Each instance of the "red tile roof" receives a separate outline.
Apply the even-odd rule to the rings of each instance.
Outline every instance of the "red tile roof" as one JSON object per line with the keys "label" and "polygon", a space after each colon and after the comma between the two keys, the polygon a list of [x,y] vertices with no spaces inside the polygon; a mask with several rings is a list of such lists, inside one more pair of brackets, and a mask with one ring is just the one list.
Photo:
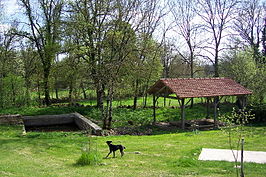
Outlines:
{"label": "red tile roof", "polygon": [[245,95],[252,94],[252,91],[249,90],[244,87],[233,80],[228,78],[174,78],[170,79],[161,79],[156,82],[148,91],[149,94],[157,94],[158,91],[162,96],[165,92],[168,96],[168,94],[172,94],[174,93],[176,94],[178,98],[182,98],[205,97],[224,96],[228,96]]}

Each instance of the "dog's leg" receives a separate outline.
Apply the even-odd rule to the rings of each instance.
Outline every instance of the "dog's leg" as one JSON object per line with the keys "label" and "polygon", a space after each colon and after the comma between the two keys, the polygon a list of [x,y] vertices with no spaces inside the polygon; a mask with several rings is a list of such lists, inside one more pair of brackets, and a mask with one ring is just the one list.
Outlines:
{"label": "dog's leg", "polygon": [[113,151],[113,158],[115,158],[115,151]]}
{"label": "dog's leg", "polygon": [[110,151],[106,157],[104,158],[106,158],[110,155],[112,151]]}
{"label": "dog's leg", "polygon": [[123,148],[120,149],[121,156],[122,158],[124,154],[123,149]]}

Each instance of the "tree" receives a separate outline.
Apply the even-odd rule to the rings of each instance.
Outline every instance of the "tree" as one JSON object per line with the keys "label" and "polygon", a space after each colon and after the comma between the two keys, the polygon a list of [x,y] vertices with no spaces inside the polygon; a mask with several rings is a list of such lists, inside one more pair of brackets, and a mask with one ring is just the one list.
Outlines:
{"label": "tree", "polygon": [[266,95],[265,96],[266,90],[266,79],[264,76],[266,73],[266,68],[264,64],[259,65],[259,68],[256,62],[253,58],[253,50],[254,49],[250,48],[245,51],[233,51],[229,53],[229,54],[225,56],[223,62],[221,63],[222,73],[223,76],[232,78],[244,86],[252,90],[253,92],[251,101],[254,103],[262,103]]}
{"label": "tree", "polygon": [[260,0],[253,0],[249,1],[243,1],[239,4],[238,13],[235,19],[234,20],[234,25],[233,29],[239,34],[235,37],[235,40],[240,40],[242,44],[242,46],[249,46],[252,48],[253,52],[253,57],[256,62],[259,62],[260,58],[259,49],[261,42],[261,37],[263,37],[263,31],[264,21],[263,19],[265,15],[265,12],[263,12],[263,7],[261,4]]}
{"label": "tree", "polygon": [[209,41],[207,41],[207,45],[202,47],[202,49],[206,52],[206,56],[205,57],[209,59],[209,60],[214,66],[214,77],[219,77],[219,55],[222,50],[223,50],[222,46],[222,42],[229,33],[226,33],[226,30],[228,30],[230,23],[230,21],[232,21],[236,6],[238,1],[236,0],[197,0],[198,7],[197,12],[198,16],[200,17],[204,24],[202,26],[205,31],[206,29],[207,35],[211,35],[211,37]]}
{"label": "tree", "polygon": [[187,50],[189,54],[188,56],[184,55],[180,50],[179,53],[181,57],[182,55],[184,62],[185,60],[188,64],[189,62],[190,70],[190,77],[193,78],[195,73],[194,70],[194,62],[196,54],[196,49],[200,46],[200,42],[199,38],[201,29],[199,24],[197,24],[196,19],[195,20],[197,13],[196,15],[195,9],[197,9],[196,1],[192,0],[182,0],[182,1],[175,2],[177,1],[173,1],[170,3],[171,9],[171,11],[174,17],[175,23],[178,29],[176,30],[179,34],[185,41],[188,50]]}
{"label": "tree", "polygon": [[[40,0],[36,2],[40,6],[40,10],[35,10],[36,6],[35,2],[28,0],[19,0],[29,23],[27,23],[30,32],[26,31],[17,33],[18,35],[26,37],[34,43],[36,48],[42,64],[43,76],[43,82],[44,94],[45,98],[44,100],[46,105],[50,105],[49,82],[49,78],[52,64],[55,58],[57,53],[60,49],[59,41],[60,37],[60,31],[63,5],[63,0]],[[32,5],[35,4],[35,6]]]}
{"label": "tree", "polygon": [[[149,25],[146,12],[152,12],[150,4],[154,4],[155,0],[151,2],[147,1],[133,1],[127,0],[115,1],[111,0],[107,1],[103,0],[83,1],[76,0],[70,4],[69,8],[71,12],[69,18],[68,23],[72,24],[70,31],[75,35],[75,39],[79,40],[75,42],[76,48],[75,53],[82,58],[88,63],[90,73],[90,77],[93,81],[95,85],[97,96],[97,106],[101,109],[103,124],[103,128],[110,129],[112,120],[112,103],[115,90],[120,80],[122,73],[126,75],[128,74],[127,69],[123,69],[128,61],[133,58],[136,49],[135,45],[136,41],[136,34],[140,32],[141,27],[145,27]],[[107,94],[106,99],[107,106],[105,108],[103,104],[105,90]],[[145,25],[141,26],[144,22],[148,22]],[[137,19],[136,14],[140,14]],[[152,20],[152,15],[149,16]]]}
{"label": "tree", "polygon": [[233,109],[233,110],[230,115],[223,115],[219,118],[225,123],[225,126],[220,128],[228,135],[228,140],[229,146],[232,152],[235,162],[235,168],[237,176],[239,176],[239,170],[240,169],[236,168],[238,164],[238,152],[235,152],[233,149],[239,150],[241,144],[241,154],[240,173],[240,177],[244,177],[243,162],[244,140],[245,136],[249,135],[251,131],[248,129],[244,127],[250,120],[254,119],[254,115],[250,113],[252,112],[251,111],[247,111],[244,107],[244,109],[238,109],[240,110]]}
{"label": "tree", "polygon": [[0,106],[1,108],[6,107],[5,102],[6,92],[5,88],[6,88],[4,83],[7,76],[8,78],[9,74],[9,73],[14,71],[14,61],[16,57],[16,55],[14,49],[14,45],[15,37],[11,32],[10,33],[11,29],[2,29],[0,32]]}
{"label": "tree", "polygon": [[23,74],[22,74],[24,78],[25,82],[25,89],[26,87],[25,96],[25,104],[28,105],[30,104],[31,99],[30,90],[33,83],[32,82],[32,76],[35,74],[38,67],[37,67],[40,61],[38,60],[37,55],[38,55],[35,49],[33,44],[30,42],[26,42],[24,45],[21,41],[20,47],[21,51],[20,52],[19,58],[22,62]]}
{"label": "tree", "polygon": [[264,18],[264,24],[262,34],[262,43],[263,49],[262,50],[262,54],[264,57],[263,62],[266,63],[266,18]]}
{"label": "tree", "polygon": [[[153,38],[155,32],[160,26],[163,21],[163,19],[168,13],[163,6],[160,6],[159,0],[150,0],[152,1],[147,1],[139,5],[139,13],[140,19],[137,24],[139,27],[137,31],[137,55],[138,61],[137,59],[136,65],[137,69],[134,71],[138,71],[140,73],[135,73],[135,78],[133,82],[134,83],[133,88],[134,86],[134,94],[133,109],[136,109],[137,105],[138,96],[143,95],[144,97],[144,102],[143,106],[146,107],[147,99],[147,94],[146,92],[151,83],[155,81],[152,77],[153,72],[149,68],[154,68],[154,73],[161,69],[161,65],[158,65],[158,57],[160,58],[162,53],[161,48],[165,39],[165,36],[171,25],[164,27],[160,33],[162,33],[162,38],[160,43],[156,43]],[[152,66],[148,66],[147,63],[156,64]],[[141,68],[147,65],[147,70]],[[157,80],[160,77],[156,77]],[[156,65],[158,67],[155,69]]]}

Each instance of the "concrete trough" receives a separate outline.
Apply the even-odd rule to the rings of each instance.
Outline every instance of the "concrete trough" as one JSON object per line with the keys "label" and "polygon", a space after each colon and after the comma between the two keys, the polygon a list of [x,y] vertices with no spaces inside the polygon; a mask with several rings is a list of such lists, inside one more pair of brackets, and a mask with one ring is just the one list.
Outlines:
{"label": "concrete trough", "polygon": [[96,135],[101,136],[102,134],[102,130],[99,126],[83,116],[81,114],[77,113],[73,113],[69,114],[51,115],[27,116],[22,117],[24,124],[27,130],[27,127],[31,127],[50,126],[67,125],[74,124],[81,130],[91,131],[91,133]]}

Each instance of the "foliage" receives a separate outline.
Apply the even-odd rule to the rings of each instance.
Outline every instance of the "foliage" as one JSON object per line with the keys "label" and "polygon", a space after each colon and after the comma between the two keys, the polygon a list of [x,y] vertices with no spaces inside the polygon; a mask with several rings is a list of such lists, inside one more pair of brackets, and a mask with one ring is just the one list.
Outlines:
{"label": "foliage", "polygon": [[86,146],[82,149],[82,153],[80,157],[77,161],[77,165],[85,166],[86,165],[100,165],[100,164],[102,161],[102,157],[100,153],[98,151],[97,146],[97,142],[94,141],[93,138],[89,137],[89,142],[87,146]]}
{"label": "foliage", "polygon": [[250,105],[247,107],[255,116],[254,120],[251,121],[254,122],[259,123],[266,122],[266,105],[265,103],[263,104],[256,104]]}
{"label": "foliage", "polygon": [[25,89],[23,89],[24,85],[24,81],[22,77],[14,75],[15,74],[8,74],[7,76],[0,80],[1,83],[2,81],[1,95],[0,104],[2,108],[6,108],[16,106],[21,106],[25,105],[25,100],[26,98],[25,93]]}
{"label": "foliage", "polygon": [[251,102],[256,103],[262,103],[266,93],[266,77],[262,77],[266,75],[266,67],[265,65],[257,64],[255,60],[253,59],[253,55],[252,50],[248,50],[244,51],[240,51],[231,53],[227,55],[221,67],[222,69],[222,74],[227,77],[229,77],[235,80],[244,86],[252,90],[253,92],[251,99]]}

